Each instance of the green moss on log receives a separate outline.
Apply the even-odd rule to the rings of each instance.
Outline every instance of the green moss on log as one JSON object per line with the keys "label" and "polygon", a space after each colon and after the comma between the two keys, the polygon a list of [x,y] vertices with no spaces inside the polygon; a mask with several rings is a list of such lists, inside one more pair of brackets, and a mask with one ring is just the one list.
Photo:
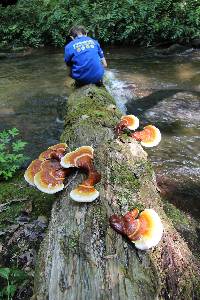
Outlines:
{"label": "green moss on log", "polygon": [[[101,129],[102,126],[107,127],[114,128],[119,120],[121,116],[119,112],[115,107],[114,99],[110,95],[108,98],[108,93],[104,87],[100,88],[92,86],[91,90],[87,88],[85,94],[82,87],[81,92],[78,90],[69,97],[67,105],[67,113],[65,119],[65,128],[61,137],[61,141],[65,142],[69,144],[72,142],[74,143],[77,127],[81,128],[83,126],[84,130],[89,132],[93,131],[94,137],[98,131],[98,125]],[[76,103],[74,106],[74,102]]]}
{"label": "green moss on log", "polygon": [[[0,213],[0,228],[4,228],[6,223],[9,221],[13,222],[25,207],[27,201],[32,201],[32,211],[31,216],[33,219],[38,217],[40,215],[44,215],[49,219],[51,212],[51,208],[55,198],[55,195],[50,195],[42,193],[25,182],[24,177],[22,172],[19,172],[14,178],[8,181],[1,183],[0,188],[0,204],[8,203],[7,208]],[[11,202],[16,200],[16,202]]]}
{"label": "green moss on log", "polygon": [[110,178],[111,183],[115,184],[116,185],[122,184],[125,188],[128,188],[133,190],[137,190],[139,187],[139,181],[138,179],[129,166],[123,165],[123,166],[119,164],[116,163],[114,167],[113,169],[112,167],[112,172]]}

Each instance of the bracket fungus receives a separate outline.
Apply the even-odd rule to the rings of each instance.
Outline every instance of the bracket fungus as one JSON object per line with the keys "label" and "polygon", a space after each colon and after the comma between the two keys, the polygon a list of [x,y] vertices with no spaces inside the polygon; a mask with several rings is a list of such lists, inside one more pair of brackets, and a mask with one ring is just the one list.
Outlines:
{"label": "bracket fungus", "polygon": [[140,141],[142,146],[147,147],[152,147],[156,146],[160,143],[161,139],[161,135],[160,130],[156,127],[152,125],[146,125],[142,131],[137,131],[131,134],[131,137],[137,140],[138,141]]}
{"label": "bracket fungus", "polygon": [[65,178],[70,172],[69,170],[64,170],[60,164],[60,160],[66,152],[68,148],[67,144],[61,143],[62,144],[57,144],[50,147],[45,151],[40,154],[38,159],[32,161],[25,172],[24,177],[27,182],[31,185],[35,186],[43,192],[51,194],[58,192],[64,188],[63,182]]}
{"label": "bracket fungus", "polygon": [[[145,147],[152,147],[156,146],[160,143],[161,139],[161,134],[159,129],[152,125],[146,125],[142,131],[137,131],[131,134],[130,136],[136,140],[141,142],[141,145]],[[127,115],[122,117],[120,122],[116,125],[115,132],[118,137],[121,134],[125,128],[127,128],[132,131],[137,129],[139,126],[139,120],[136,116],[132,115]]]}
{"label": "bracket fungus", "polygon": [[83,146],[76,149],[76,150],[66,154],[68,147],[66,143],[62,143],[50,147],[45,151],[40,154],[38,159],[34,160],[29,166],[25,172],[24,178],[29,184],[34,185],[41,191],[45,193],[52,194],[60,191],[64,189],[64,181],[66,177],[70,174],[71,170],[68,168],[75,167],[80,168],[88,173],[88,178],[78,185],[75,189],[71,191],[70,195],[73,200],[80,202],[90,202],[95,200],[99,196],[99,192],[93,186],[100,181],[101,177],[100,173],[95,170],[93,163],[93,155],[94,151],[92,147],[88,146]]}
{"label": "bracket fungus", "polygon": [[120,121],[117,125],[115,129],[116,134],[117,136],[124,130],[122,129],[128,128],[130,130],[136,130],[139,126],[139,120],[136,116],[132,115],[125,115],[124,117],[123,115]]}
{"label": "bracket fungus", "polygon": [[80,184],[75,189],[71,191],[70,196],[72,199],[78,202],[91,202],[95,200],[95,199],[99,197],[99,193],[94,187],[94,185],[100,181],[101,177],[100,173],[94,170],[93,171],[89,170],[88,178],[85,180]]}
{"label": "bracket fungus", "polygon": [[60,143],[49,147],[46,151],[42,152],[39,156],[39,160],[40,160],[55,159],[60,160],[65,154],[68,148],[68,145],[64,143]]}
{"label": "bracket fungus", "polygon": [[52,194],[53,194],[60,191],[64,189],[64,181],[66,176],[69,175],[70,170],[66,170],[62,168],[59,161],[55,160],[45,160],[41,165],[41,169],[34,177],[34,183],[39,190],[45,193]]}
{"label": "bracket fungus", "polygon": [[139,213],[138,209],[134,209],[123,216],[113,215],[109,219],[111,227],[119,233],[123,235],[128,237],[135,245],[138,249],[142,250],[146,250],[158,244],[162,237],[163,231],[163,226],[159,216],[153,209],[146,209],[140,213]]}
{"label": "bracket fungus", "polygon": [[88,146],[83,146],[76,149],[76,150],[66,154],[61,160],[61,165],[65,168],[75,167],[80,168],[82,169],[88,173],[88,178],[78,185],[75,189],[71,191],[70,196],[74,201],[81,202],[91,202],[95,200],[99,195],[99,193],[94,187],[94,185],[100,181],[101,177],[100,173],[97,172],[94,167],[93,162],[93,155],[94,151],[92,147]]}
{"label": "bracket fungus", "polygon": [[35,185],[34,182],[34,177],[36,174],[36,173],[40,171],[40,166],[41,168],[42,161],[38,159],[34,160],[33,160],[25,172],[24,177],[27,182],[31,185],[33,186]]}
{"label": "bracket fungus", "polygon": [[61,157],[61,164],[64,168],[75,167],[80,167],[79,165],[82,157],[84,158],[88,157],[92,159],[93,159],[93,155],[94,151],[92,147],[88,146],[83,146],[76,149],[76,150],[66,154],[62,159]]}

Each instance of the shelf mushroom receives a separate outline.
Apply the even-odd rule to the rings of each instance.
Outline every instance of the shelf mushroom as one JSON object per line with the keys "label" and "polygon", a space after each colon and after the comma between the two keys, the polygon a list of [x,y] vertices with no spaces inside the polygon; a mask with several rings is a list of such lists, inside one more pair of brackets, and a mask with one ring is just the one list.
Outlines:
{"label": "shelf mushroom", "polygon": [[61,143],[49,147],[48,149],[40,154],[38,159],[32,161],[25,172],[24,177],[25,179],[30,185],[35,186],[40,190],[46,193],[54,193],[64,188],[63,182],[65,178],[69,173],[69,170],[64,170],[61,166],[59,160],[63,157],[66,152],[68,148],[67,144]]}
{"label": "shelf mushroom", "polygon": [[131,134],[131,137],[137,140],[138,141],[140,141],[142,146],[147,147],[152,147],[156,146],[160,143],[161,139],[161,135],[160,130],[156,127],[152,125],[146,125],[142,131],[137,131]]}
{"label": "shelf mushroom", "polygon": [[99,197],[99,193],[94,187],[94,185],[100,181],[101,175],[96,171],[89,171],[89,175],[87,179],[85,180],[80,184],[73,190],[71,191],[70,196],[74,201],[81,202],[91,202],[95,200],[95,199]]}
{"label": "shelf mushroom", "polygon": [[46,160],[41,164],[41,168],[39,172],[34,176],[34,183],[39,190],[45,193],[52,194],[56,193],[64,189],[64,181],[66,176],[69,175],[70,169],[66,170],[61,167],[60,163],[56,160]]}
{"label": "shelf mushroom", "polygon": [[27,182],[31,185],[33,186],[35,185],[34,182],[34,176],[39,172],[41,167],[42,161],[38,159],[34,160],[33,160],[25,172],[24,177]]}
{"label": "shelf mushroom", "polygon": [[73,151],[68,153],[63,157],[61,159],[61,165],[65,168],[73,167],[77,167],[79,168],[81,163],[83,162],[83,159],[86,160],[88,156],[90,158],[89,160],[90,162],[92,158],[93,160],[93,155],[94,151],[92,147],[88,146],[82,146]]}
{"label": "shelf mushroom", "polygon": [[94,151],[92,147],[88,146],[83,146],[76,149],[76,150],[66,154],[62,159],[61,157],[61,165],[65,168],[75,167],[83,169],[88,173],[88,178],[78,185],[75,189],[71,191],[70,196],[74,201],[81,202],[91,202],[95,200],[99,195],[99,193],[94,187],[94,185],[100,181],[101,177],[101,175],[95,170],[92,159],[93,159],[93,155]]}
{"label": "shelf mushroom", "polygon": [[124,117],[123,115],[120,121],[117,125],[115,129],[116,134],[117,136],[122,132],[124,128],[127,128],[131,130],[136,130],[139,126],[139,120],[136,116],[132,115],[125,115]]}
{"label": "shelf mushroom", "polygon": [[128,237],[135,245],[138,249],[142,250],[146,250],[157,245],[162,238],[163,230],[163,226],[159,216],[153,209],[146,209],[140,213],[139,213],[138,209],[134,209],[123,216],[113,215],[110,218],[110,223],[111,227],[119,233],[123,235]]}
{"label": "shelf mushroom", "polygon": [[61,144],[57,144],[49,147],[46,151],[42,152],[39,156],[39,160],[43,160],[41,161],[48,159],[55,159],[59,160],[63,157],[66,152],[68,148],[68,145],[65,143],[59,143]]}
{"label": "shelf mushroom", "polygon": [[57,158],[60,159],[65,155],[68,149],[68,145],[65,143],[60,143],[49,147],[48,149],[55,151],[56,153]]}
{"label": "shelf mushroom", "polygon": [[66,176],[70,174],[71,170],[68,168],[75,167],[80,168],[84,170],[88,173],[88,178],[85,180],[72,191],[71,191],[70,195],[73,200],[80,202],[90,202],[95,200],[99,196],[99,192],[93,186],[100,181],[101,176],[95,169],[93,163],[93,155],[94,151],[92,147],[88,146],[83,146],[71,152],[66,154],[68,147],[66,143],[61,143],[50,147],[45,151],[40,154],[38,159],[34,160],[29,166],[25,172],[24,176],[26,181],[32,185],[34,185],[41,191],[45,193],[53,194],[64,189],[64,181]]}

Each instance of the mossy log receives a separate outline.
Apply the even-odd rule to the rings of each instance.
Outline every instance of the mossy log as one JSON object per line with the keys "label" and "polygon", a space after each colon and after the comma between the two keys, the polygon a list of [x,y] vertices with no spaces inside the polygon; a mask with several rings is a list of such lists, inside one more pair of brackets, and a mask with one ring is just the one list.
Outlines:
{"label": "mossy log", "polygon": [[[128,138],[123,140],[115,139],[113,129],[122,116],[116,107],[113,99],[104,88],[98,88],[94,86],[86,86],[75,91],[68,99],[64,130],[60,140],[67,143],[71,149],[84,145],[92,145],[95,149],[95,166],[102,175],[101,181],[96,187],[100,193],[100,198],[94,202],[88,204],[75,202],[70,199],[69,192],[82,180],[84,175],[79,173],[72,176],[69,180],[66,190],[59,195],[53,207],[48,231],[40,251],[35,279],[35,298],[39,300],[49,299],[54,300],[125,299],[134,299],[138,300],[147,299],[192,299],[197,297],[198,283],[198,267],[192,254],[163,211],[162,202],[157,191],[154,173],[151,165],[147,159],[147,154],[138,143]],[[159,245],[153,249],[146,251],[137,250],[134,245],[113,230],[109,225],[109,216],[115,213],[122,214],[134,207],[155,209],[161,217],[165,229],[163,238]]]}

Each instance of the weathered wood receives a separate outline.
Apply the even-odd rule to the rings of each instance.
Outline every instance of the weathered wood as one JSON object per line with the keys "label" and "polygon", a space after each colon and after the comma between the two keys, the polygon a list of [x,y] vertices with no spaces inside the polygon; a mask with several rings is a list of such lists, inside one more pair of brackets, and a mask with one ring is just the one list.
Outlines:
{"label": "weathered wood", "polygon": [[[147,154],[138,143],[132,140],[126,139],[123,142],[114,138],[113,129],[120,118],[120,114],[114,105],[114,101],[105,89],[92,86],[88,86],[78,90],[69,97],[65,122],[65,126],[61,141],[67,142],[71,149],[84,145],[92,145],[95,149],[95,165],[102,175],[102,181],[96,186],[100,193],[100,199],[92,203],[86,204],[80,204],[70,200],[69,193],[82,179],[83,175],[79,174],[68,184],[67,190],[60,194],[52,209],[51,220],[47,234],[41,248],[35,280],[35,293],[36,299],[64,300],[119,299],[133,299],[137,300],[148,299],[193,299],[198,285],[198,270],[195,260],[187,246],[164,213],[161,200],[156,189],[153,169],[147,159]],[[133,207],[146,208],[154,208],[161,216],[165,229],[164,237],[160,243],[155,249],[147,251],[140,251],[135,249],[134,245],[112,230],[108,222],[109,216],[114,213],[124,213]]]}

